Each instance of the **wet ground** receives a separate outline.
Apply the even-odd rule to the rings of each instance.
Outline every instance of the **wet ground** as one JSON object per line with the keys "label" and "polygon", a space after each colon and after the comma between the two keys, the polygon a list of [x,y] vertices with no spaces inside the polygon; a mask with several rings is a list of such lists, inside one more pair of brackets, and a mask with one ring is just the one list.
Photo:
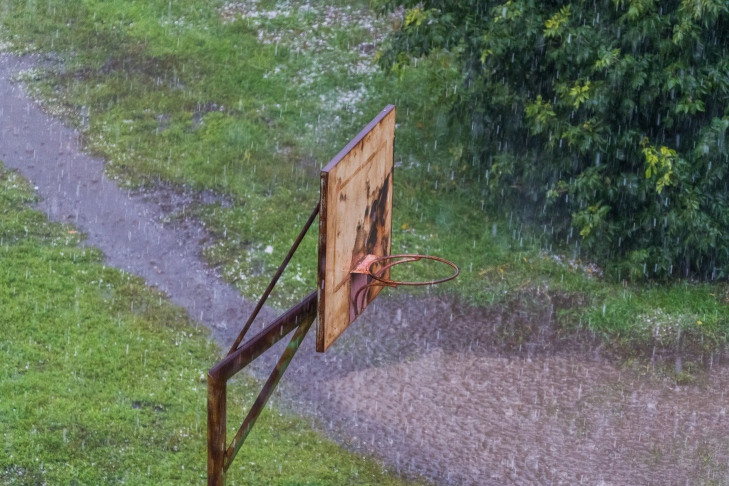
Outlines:
{"label": "wet ground", "polygon": [[[404,474],[422,476],[440,484],[729,484],[729,356],[716,355],[710,369],[683,385],[652,370],[649,363],[627,366],[604,356],[588,337],[561,340],[554,334],[553,307],[548,296],[533,295],[499,308],[477,310],[438,296],[410,298],[395,295],[379,297],[355,325],[324,354],[314,353],[314,333],[310,334],[285,375],[275,404],[303,415],[348,447],[375,455]],[[39,207],[54,219],[75,224],[88,235],[88,243],[104,250],[108,264],[142,276],[188,310],[191,316],[211,328],[213,336],[224,347],[253,307],[200,260],[201,248],[206,235],[203,227],[195,222],[164,224],[168,211],[215,195],[188,194],[161,189],[150,194],[132,194],[118,187],[103,174],[104,161],[81,153],[78,134],[41,111],[11,79],[13,74],[39,60],[0,54],[0,159],[32,181],[41,197]],[[509,345],[508,336],[531,330],[520,346]],[[269,355],[255,364],[259,376],[274,357]]]}
{"label": "wet ground", "polygon": [[104,174],[104,161],[82,152],[78,133],[45,113],[26,96],[19,84],[12,82],[13,74],[43,61],[36,57],[19,57],[0,54],[0,158],[8,167],[17,169],[34,184],[41,199],[38,206],[54,220],[75,224],[88,236],[87,244],[103,249],[108,264],[143,277],[151,284],[166,292],[174,303],[187,309],[194,318],[211,324],[216,340],[224,341],[242,319],[247,317],[253,306],[243,300],[238,292],[220,279],[200,258],[200,246],[206,234],[202,226],[189,219],[181,224],[166,224],[164,215],[172,211],[178,211],[195,200],[215,197],[207,194],[195,195],[161,190],[148,194],[135,193],[120,188]]}

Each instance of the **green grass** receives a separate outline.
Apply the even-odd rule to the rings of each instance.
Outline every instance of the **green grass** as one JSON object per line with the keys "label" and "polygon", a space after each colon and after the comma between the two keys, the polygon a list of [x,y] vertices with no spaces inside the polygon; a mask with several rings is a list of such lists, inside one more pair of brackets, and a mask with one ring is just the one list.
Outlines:
{"label": "green grass", "polygon": [[[553,248],[541,230],[484,207],[485,173],[475,177],[461,147],[450,140],[448,115],[440,109],[437,101],[455,95],[460,78],[448,55],[440,55],[390,76],[378,71],[357,51],[379,41],[397,18],[376,19],[363,2],[334,2],[330,8],[305,6],[305,2],[261,2],[125,1],[5,1],[0,14],[5,39],[16,47],[54,53],[64,61],[51,70],[27,72],[25,79],[51,109],[70,118],[83,131],[87,148],[108,158],[108,169],[122,184],[154,185],[161,181],[224,193],[234,205],[200,205],[192,210],[213,232],[214,239],[205,256],[248,297],[258,297],[317,200],[318,170],[388,102],[398,105],[393,251],[442,255],[462,266],[460,279],[437,290],[455,295],[474,305],[500,305],[518,296],[547,291],[564,303],[560,323],[569,329],[586,329],[628,346],[672,346],[683,341],[661,337],[655,326],[681,330],[687,341],[707,352],[726,343],[729,332],[729,306],[724,285],[681,282],[666,286],[610,281],[586,261],[574,244]],[[269,302],[281,308],[291,304],[291,295],[301,295],[315,286],[316,235],[308,236]],[[403,278],[428,278],[415,270],[404,270]]]}
{"label": "green grass", "polygon": [[[206,371],[218,359],[218,350],[209,342],[206,329],[194,327],[181,309],[171,306],[161,294],[131,275],[103,265],[100,251],[79,245],[81,237],[72,226],[49,223],[41,213],[29,208],[35,196],[26,181],[0,164],[0,309],[0,327],[4,332],[0,350],[0,484],[200,484],[206,476]],[[375,462],[350,454],[311,430],[307,423],[270,410],[265,412],[229,472],[229,484],[403,484]],[[232,431],[259,385],[243,378],[231,383],[229,409],[232,415],[227,426]]]}

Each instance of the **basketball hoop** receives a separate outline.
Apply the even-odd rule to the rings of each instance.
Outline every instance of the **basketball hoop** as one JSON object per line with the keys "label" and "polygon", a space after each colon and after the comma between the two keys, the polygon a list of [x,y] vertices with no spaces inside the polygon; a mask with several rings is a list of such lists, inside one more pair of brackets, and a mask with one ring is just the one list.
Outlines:
{"label": "basketball hoop", "polygon": [[[429,255],[411,254],[398,254],[378,257],[373,255],[365,255],[350,273],[364,275],[369,277],[368,281],[357,288],[352,297],[352,303],[355,316],[359,315],[363,309],[363,303],[367,301],[362,299],[366,291],[374,287],[422,286],[435,285],[455,279],[460,273],[459,267],[452,262],[443,258]],[[452,268],[453,273],[443,278],[425,281],[407,281],[393,280],[386,276],[391,268],[397,265],[416,262],[422,260],[429,260],[442,263]],[[375,267],[386,262],[390,262],[385,264],[380,268]]]}
{"label": "basketball hoop", "polygon": [[[429,255],[409,254],[397,254],[395,255],[389,255],[373,259],[368,262],[367,273],[371,278],[380,282],[384,286],[390,287],[405,286],[420,286],[440,284],[456,278],[460,273],[459,267],[452,262],[443,258]],[[416,262],[422,259],[430,260],[443,263],[453,268],[454,273],[444,278],[427,281],[397,281],[382,277],[387,271],[387,270],[397,265],[407,263]],[[378,264],[387,261],[391,261],[391,263],[386,264],[376,272],[372,269]]]}
{"label": "basketball hoop", "polygon": [[[234,342],[227,356],[208,371],[208,485],[223,485],[226,473],[316,318],[317,324],[316,350],[323,353],[366,308],[384,287],[435,285],[458,277],[459,269],[454,263],[438,257],[413,254],[391,255],[395,114],[395,106],[388,105],[321,170],[320,200]],[[245,342],[244,337],[318,214],[319,220],[319,235],[317,289]],[[293,335],[232,440],[227,441],[227,383],[236,374],[289,333]],[[442,263],[453,269],[452,275],[434,280],[411,282],[391,279],[390,270],[397,265],[416,262],[422,260],[431,260]]]}

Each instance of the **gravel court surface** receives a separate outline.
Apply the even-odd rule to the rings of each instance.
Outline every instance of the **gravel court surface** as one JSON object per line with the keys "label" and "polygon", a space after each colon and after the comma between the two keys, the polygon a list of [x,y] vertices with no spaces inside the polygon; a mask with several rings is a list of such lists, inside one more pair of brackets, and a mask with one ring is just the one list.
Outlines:
{"label": "gravel court surface", "polygon": [[[314,353],[314,333],[310,333],[289,368],[274,402],[279,406],[311,418],[312,423],[352,449],[373,454],[406,475],[422,476],[441,484],[729,484],[728,356],[717,356],[710,371],[687,385],[679,385],[639,366],[630,369],[604,357],[588,341],[559,342],[553,337],[551,307],[546,300],[490,309],[473,309],[439,296],[408,298],[394,292],[380,297],[325,355]],[[33,182],[41,199],[38,207],[55,220],[73,223],[88,235],[87,244],[102,248],[108,264],[138,275],[168,294],[175,304],[185,307],[193,318],[209,327],[223,350],[253,307],[200,259],[204,228],[193,221],[163,224],[168,209],[205,196],[180,194],[162,190],[149,194],[131,194],[104,176],[104,161],[82,153],[77,132],[42,111],[12,79],[14,74],[37,64],[41,59],[0,54],[0,159]],[[535,324],[539,331],[517,348],[496,345],[505,331]],[[274,350],[255,363],[252,372],[261,377],[276,358]],[[261,324],[275,314],[265,309]]]}

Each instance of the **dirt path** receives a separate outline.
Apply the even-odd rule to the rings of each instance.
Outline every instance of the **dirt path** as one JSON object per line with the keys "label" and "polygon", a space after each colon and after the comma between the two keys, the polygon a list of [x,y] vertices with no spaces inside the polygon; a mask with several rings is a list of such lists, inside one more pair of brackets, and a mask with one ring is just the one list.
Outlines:
{"label": "dirt path", "polygon": [[[524,304],[508,309],[470,309],[439,298],[381,297],[326,355],[313,353],[313,332],[292,363],[275,402],[310,417],[334,437],[354,449],[372,453],[406,474],[422,475],[439,484],[729,484],[729,369],[726,356],[717,358],[708,375],[685,387],[636,369],[628,370],[600,357],[589,345],[557,344],[548,338],[552,319],[548,302]],[[199,256],[205,229],[191,221],[175,226],[162,224],[167,205],[185,204],[191,196],[175,194],[133,195],[119,188],[103,174],[103,161],[81,153],[77,133],[42,112],[10,78],[15,73],[36,61],[0,54],[0,160],[34,182],[42,199],[38,206],[55,220],[72,222],[88,235],[88,244],[102,248],[109,264],[139,275],[170,295],[170,299],[213,330],[214,339],[225,345],[251,306],[205,265]],[[493,345],[499,333],[527,322],[537,323],[544,332],[515,351]],[[274,357],[270,356],[256,364],[260,373]]]}

